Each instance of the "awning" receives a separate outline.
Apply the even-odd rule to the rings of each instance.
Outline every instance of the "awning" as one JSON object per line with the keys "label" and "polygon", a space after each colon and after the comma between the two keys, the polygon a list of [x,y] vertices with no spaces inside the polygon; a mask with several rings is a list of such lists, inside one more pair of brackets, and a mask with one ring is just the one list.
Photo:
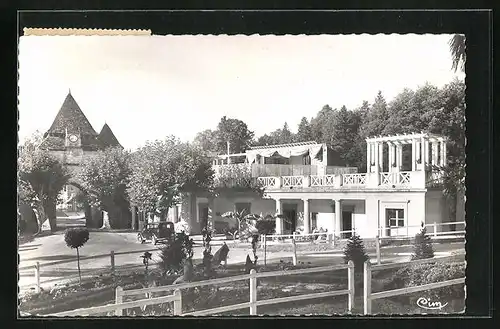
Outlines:
{"label": "awning", "polygon": [[270,157],[277,153],[281,156],[285,158],[289,158],[293,156],[303,156],[309,153],[312,158],[316,157],[318,153],[322,150],[322,144],[318,145],[304,145],[289,147],[278,148],[262,149],[250,150],[246,152],[246,155],[248,163],[253,163],[256,159],[257,156]]}

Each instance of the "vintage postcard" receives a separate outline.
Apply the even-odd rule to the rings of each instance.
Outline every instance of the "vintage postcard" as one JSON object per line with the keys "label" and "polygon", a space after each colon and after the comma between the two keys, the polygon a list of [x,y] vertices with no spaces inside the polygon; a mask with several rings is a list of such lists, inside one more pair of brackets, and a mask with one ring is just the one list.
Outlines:
{"label": "vintage postcard", "polygon": [[459,314],[465,311],[465,72],[465,36],[449,34],[311,35],[153,35],[149,30],[93,30],[25,29],[19,41],[19,143],[18,147],[19,317],[188,316]]}

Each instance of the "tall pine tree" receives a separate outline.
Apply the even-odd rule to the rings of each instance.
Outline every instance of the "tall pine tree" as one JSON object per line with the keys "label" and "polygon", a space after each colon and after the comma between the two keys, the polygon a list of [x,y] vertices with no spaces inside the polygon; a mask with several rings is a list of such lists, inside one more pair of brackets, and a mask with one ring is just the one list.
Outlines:
{"label": "tall pine tree", "polygon": [[349,260],[352,260],[355,266],[355,271],[362,271],[365,261],[370,260],[367,254],[364,246],[363,241],[355,232],[349,239],[345,248],[344,249],[344,262],[347,264]]}
{"label": "tall pine tree", "polygon": [[306,117],[303,117],[300,122],[298,126],[298,131],[296,135],[295,136],[295,142],[305,142],[313,140],[312,135],[312,131],[311,126],[308,121]]}

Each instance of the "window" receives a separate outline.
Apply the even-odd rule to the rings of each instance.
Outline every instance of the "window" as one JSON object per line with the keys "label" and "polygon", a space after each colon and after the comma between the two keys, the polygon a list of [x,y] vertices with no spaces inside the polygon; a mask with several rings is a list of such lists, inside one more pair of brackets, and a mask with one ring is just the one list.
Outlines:
{"label": "window", "polygon": [[245,215],[251,214],[251,203],[235,203],[235,210],[238,214],[239,213],[243,211]]}
{"label": "window", "polygon": [[387,226],[392,227],[404,227],[405,225],[404,213],[404,209],[386,209],[386,212]]}

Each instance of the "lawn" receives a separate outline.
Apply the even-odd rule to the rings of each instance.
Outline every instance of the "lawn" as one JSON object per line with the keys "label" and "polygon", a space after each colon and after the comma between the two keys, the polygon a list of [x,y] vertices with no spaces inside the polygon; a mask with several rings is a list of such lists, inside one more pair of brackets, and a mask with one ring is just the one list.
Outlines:
{"label": "lawn", "polygon": [[[20,311],[42,315],[80,308],[110,304],[114,302],[116,285],[122,286],[125,290],[145,287],[145,277],[143,271],[132,271],[115,277],[108,275],[99,276],[86,281],[82,285],[70,284],[37,294],[30,293],[20,297]],[[345,289],[347,288],[347,270],[264,278],[258,280],[258,300]],[[247,302],[249,298],[249,280],[235,282],[183,290],[183,313]],[[347,306],[347,295],[263,306],[258,308],[258,314],[279,315],[291,315],[308,314],[321,315],[346,314]],[[419,297],[414,294],[374,301],[372,307],[373,313],[392,314],[418,314],[424,312],[415,304],[415,299]],[[172,303],[166,304],[149,306],[144,310],[138,308],[126,310],[125,314],[130,316],[139,315],[145,316],[150,315],[172,315]],[[386,290],[397,270],[388,270],[374,273],[372,284],[374,291]],[[363,285],[362,275],[357,274],[355,282],[356,298],[353,314],[362,314],[363,300],[362,301]],[[281,262],[266,265],[266,268],[260,267],[257,271],[271,271],[312,267],[312,264],[303,264],[293,267],[290,263]],[[163,276],[156,270],[151,270],[148,280],[156,285],[171,285],[177,276]],[[244,274],[244,265],[230,265],[226,268],[218,268],[216,277],[226,277]],[[462,311],[464,303],[463,295],[445,301],[449,304],[442,312],[457,313]],[[248,308],[219,314],[222,315],[248,315]],[[127,297],[126,301],[142,299],[146,296]],[[156,293],[153,297],[172,294],[172,290],[162,293]]]}

